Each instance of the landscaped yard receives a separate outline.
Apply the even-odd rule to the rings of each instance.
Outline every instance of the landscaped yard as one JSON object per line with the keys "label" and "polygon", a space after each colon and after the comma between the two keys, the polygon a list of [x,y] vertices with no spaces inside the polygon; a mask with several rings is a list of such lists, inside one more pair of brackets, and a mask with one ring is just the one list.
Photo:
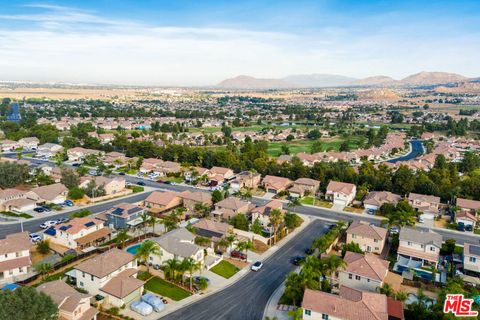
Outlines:
{"label": "landscaped yard", "polygon": [[305,197],[301,199],[300,200],[300,201],[302,204],[319,206],[320,207],[330,208],[334,205],[330,202],[318,199],[314,199],[316,200],[314,201],[313,197]]}
{"label": "landscaped yard", "polygon": [[232,264],[226,261],[222,260],[221,262],[216,265],[212,268],[209,270],[225,278],[230,278],[237,273],[240,269],[235,266]]}
{"label": "landscaped yard", "polygon": [[164,280],[157,277],[153,277],[145,284],[144,288],[147,290],[157,294],[163,296],[170,298],[173,300],[178,301],[188,297],[192,294],[186,290]]}
{"label": "landscaped yard", "polygon": [[3,211],[5,212],[0,212],[0,215],[2,215],[10,217],[15,217],[19,218],[19,217],[27,219],[34,217],[30,215],[25,213],[18,214],[13,212],[7,211]]}
{"label": "landscaped yard", "polygon": [[363,209],[362,208],[346,207],[342,210],[346,212],[357,213],[363,213]]}

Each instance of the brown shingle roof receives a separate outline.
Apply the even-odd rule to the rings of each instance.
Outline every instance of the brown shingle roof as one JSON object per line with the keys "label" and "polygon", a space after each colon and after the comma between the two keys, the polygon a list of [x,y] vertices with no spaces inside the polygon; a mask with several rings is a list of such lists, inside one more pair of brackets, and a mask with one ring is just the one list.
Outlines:
{"label": "brown shingle roof", "polygon": [[27,232],[17,233],[7,235],[5,239],[0,240],[0,255],[3,255],[9,253],[21,251],[25,250],[29,250],[31,246]]}
{"label": "brown shingle roof", "polygon": [[348,264],[344,271],[366,277],[374,280],[383,281],[387,274],[388,270],[389,262],[385,260],[381,259],[376,256],[372,254],[368,254],[363,255],[358,253],[347,251],[343,260]]}
{"label": "brown shingle roof", "polygon": [[138,270],[130,268],[123,271],[106,283],[100,290],[108,294],[116,297],[121,299],[125,297],[131,293],[135,290],[143,286],[144,282],[132,276],[138,272]]}
{"label": "brown shingle roof", "polygon": [[330,181],[327,187],[327,192],[336,192],[348,195],[352,193],[355,187],[355,185],[354,184],[341,182],[335,181]]}
{"label": "brown shingle roof", "polygon": [[83,262],[76,266],[75,269],[82,271],[95,276],[99,278],[102,278],[110,274],[135,259],[134,255],[116,248],[115,248],[102,254],[90,259]]}
{"label": "brown shingle roof", "polygon": [[387,229],[368,224],[368,223],[361,221],[354,220],[351,224],[349,228],[347,229],[347,233],[359,235],[365,237],[372,239],[383,240],[386,238],[387,233]]}

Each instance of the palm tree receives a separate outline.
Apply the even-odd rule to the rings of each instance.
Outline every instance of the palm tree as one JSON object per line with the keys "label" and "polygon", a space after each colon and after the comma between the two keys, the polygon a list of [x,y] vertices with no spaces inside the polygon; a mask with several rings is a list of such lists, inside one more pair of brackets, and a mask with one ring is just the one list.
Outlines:
{"label": "palm tree", "polygon": [[145,211],[140,215],[140,217],[142,220],[144,232],[144,236],[146,237],[148,224],[150,223],[151,216]]}
{"label": "palm tree", "polygon": [[280,209],[275,209],[270,212],[269,219],[270,223],[272,226],[273,227],[274,243],[276,243],[276,239],[278,230],[278,228],[281,224],[283,221],[283,214]]}
{"label": "palm tree", "polygon": [[190,277],[190,291],[192,291],[193,285],[193,272],[200,269],[201,268],[201,264],[200,262],[196,262],[193,258],[190,257],[185,259],[181,263],[184,268],[184,269],[188,270]]}
{"label": "palm tree", "polygon": [[149,272],[149,265],[148,260],[151,255],[159,255],[161,254],[159,245],[155,242],[150,240],[145,240],[138,248],[135,257],[140,259],[144,261],[147,267],[147,272]]}
{"label": "palm tree", "polygon": [[152,231],[155,235],[155,227],[157,223],[158,222],[156,217],[152,215],[148,221],[148,225],[152,227]]}
{"label": "palm tree", "polygon": [[34,266],[35,271],[36,271],[42,275],[42,280],[44,280],[47,274],[51,272],[53,270],[53,266],[49,263],[39,263]]}
{"label": "palm tree", "polygon": [[245,251],[246,260],[248,260],[248,250],[252,250],[255,248],[253,242],[250,240],[246,240],[248,241],[242,241],[238,242],[237,246],[237,250],[241,252]]}
{"label": "palm tree", "polygon": [[395,294],[394,290],[393,289],[390,284],[386,283],[384,283],[382,287],[378,287],[377,289],[379,292],[380,293],[385,295],[389,297],[393,297]]}
{"label": "palm tree", "polygon": [[175,281],[177,271],[179,270],[180,266],[180,262],[178,259],[174,258],[172,259],[166,260],[163,264],[165,272],[166,277],[170,279]]}
{"label": "palm tree", "polygon": [[126,229],[121,229],[123,230],[119,231],[115,239],[115,243],[122,249],[124,248],[126,240],[128,240],[129,237]]}
{"label": "palm tree", "polygon": [[164,225],[166,232],[168,232],[177,228],[177,223],[173,220],[168,217],[164,218],[165,219],[160,220],[160,223]]}
{"label": "palm tree", "polygon": [[301,203],[299,199],[295,197],[293,199],[292,197],[287,205],[288,207],[292,208],[292,210],[295,214],[295,209],[296,207],[301,205]]}
{"label": "palm tree", "polygon": [[407,293],[403,291],[397,291],[395,294],[395,300],[402,301],[402,302],[406,301],[406,300],[408,297]]}
{"label": "palm tree", "polygon": [[42,240],[38,242],[36,246],[37,251],[42,254],[46,254],[50,252],[50,244],[49,240]]}
{"label": "palm tree", "polygon": [[296,309],[289,311],[288,310],[288,314],[291,318],[292,316],[292,320],[301,320],[303,315],[303,309],[301,308],[296,308]]}

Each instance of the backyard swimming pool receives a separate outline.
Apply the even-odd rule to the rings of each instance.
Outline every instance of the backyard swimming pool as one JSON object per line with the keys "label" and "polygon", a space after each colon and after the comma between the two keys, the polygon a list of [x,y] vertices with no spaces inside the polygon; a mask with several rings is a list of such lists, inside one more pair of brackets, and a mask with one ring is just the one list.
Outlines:
{"label": "backyard swimming pool", "polygon": [[142,244],[138,244],[134,245],[130,247],[127,248],[126,251],[134,255],[136,254],[138,249],[141,245]]}

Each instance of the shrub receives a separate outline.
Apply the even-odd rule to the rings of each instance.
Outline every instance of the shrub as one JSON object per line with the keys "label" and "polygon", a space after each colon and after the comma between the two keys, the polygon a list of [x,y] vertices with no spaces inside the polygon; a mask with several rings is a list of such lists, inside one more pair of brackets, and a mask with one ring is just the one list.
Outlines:
{"label": "shrub", "polygon": [[75,188],[70,189],[68,193],[68,197],[71,199],[75,200],[83,198],[84,194],[85,194],[84,190],[78,187],[73,187]]}
{"label": "shrub", "polygon": [[91,211],[86,209],[82,209],[82,210],[75,212],[69,216],[72,218],[80,218],[88,216],[92,213]]}
{"label": "shrub", "polygon": [[49,241],[47,240],[43,240],[38,242],[36,247],[38,252],[42,254],[46,254],[49,253],[50,249]]}

